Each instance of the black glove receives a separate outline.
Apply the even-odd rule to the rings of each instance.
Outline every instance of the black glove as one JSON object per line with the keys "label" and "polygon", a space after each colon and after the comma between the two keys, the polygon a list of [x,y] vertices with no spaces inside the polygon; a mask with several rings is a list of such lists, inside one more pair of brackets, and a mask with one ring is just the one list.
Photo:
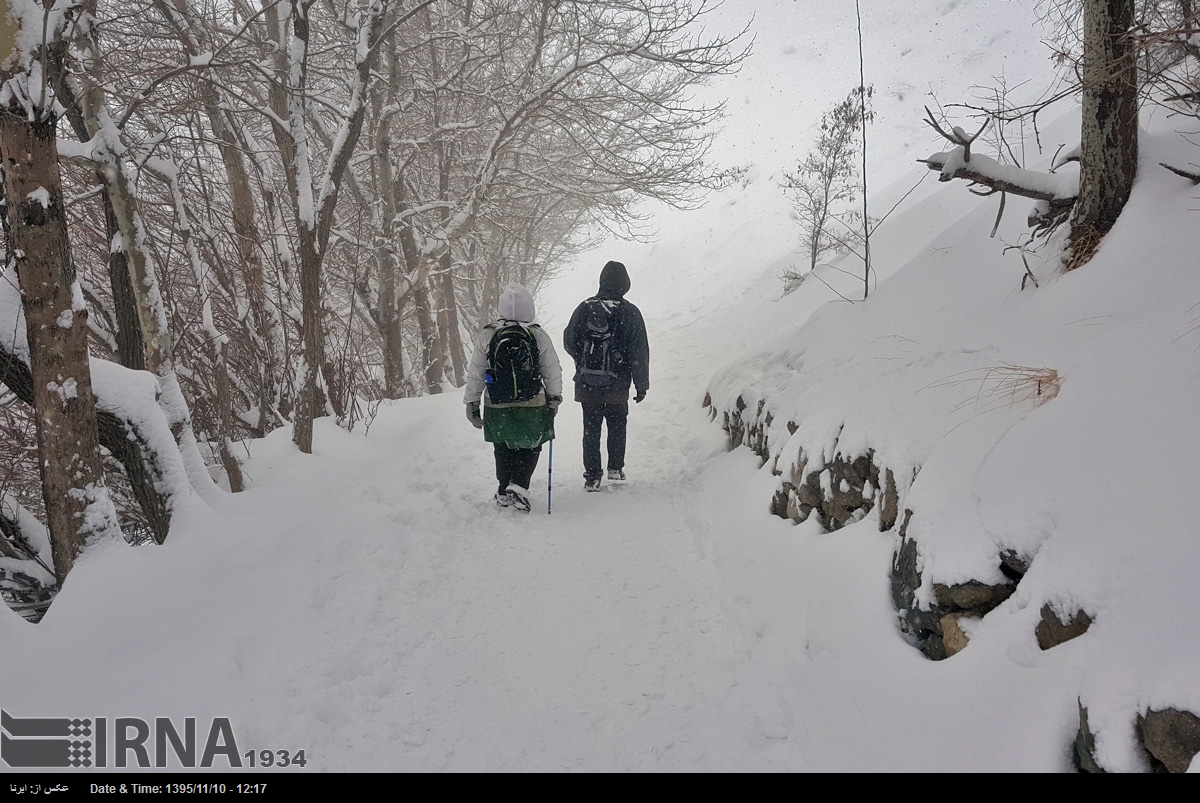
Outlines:
{"label": "black glove", "polygon": [[643,389],[638,391],[634,398],[635,403],[639,403],[645,399],[647,394],[647,390]]}
{"label": "black glove", "polygon": [[552,418],[556,416],[559,405],[562,403],[562,396],[550,396],[547,400],[547,406],[552,417]]}
{"label": "black glove", "polygon": [[479,402],[470,402],[466,404],[466,415],[469,422],[477,429],[482,429],[484,425],[481,415]]}

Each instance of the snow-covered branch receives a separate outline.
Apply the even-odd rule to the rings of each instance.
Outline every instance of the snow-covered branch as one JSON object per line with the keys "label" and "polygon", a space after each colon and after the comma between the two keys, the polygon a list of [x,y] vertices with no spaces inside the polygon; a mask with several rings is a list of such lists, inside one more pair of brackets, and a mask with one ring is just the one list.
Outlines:
{"label": "snow-covered branch", "polygon": [[1000,163],[993,158],[976,154],[967,159],[966,146],[959,146],[949,151],[936,153],[922,160],[930,169],[939,173],[939,182],[962,178],[974,185],[986,187],[991,192],[1002,192],[1043,201],[1069,201],[1078,195],[1078,175],[1070,172],[1059,174],[1030,170]]}

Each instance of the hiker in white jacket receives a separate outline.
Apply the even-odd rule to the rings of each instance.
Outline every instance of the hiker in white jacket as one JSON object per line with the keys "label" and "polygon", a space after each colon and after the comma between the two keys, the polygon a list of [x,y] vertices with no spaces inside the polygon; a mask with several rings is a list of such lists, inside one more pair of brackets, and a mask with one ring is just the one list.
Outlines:
{"label": "hiker in white jacket", "polygon": [[499,300],[497,320],[484,327],[477,337],[467,373],[464,401],[468,420],[475,426],[484,430],[485,441],[494,445],[498,489],[494,499],[497,505],[526,512],[530,510],[529,485],[544,443],[554,438],[553,421],[562,397],[562,376],[559,361],[551,339],[542,328],[533,321],[535,310],[532,296],[524,286],[515,283],[505,289]]}

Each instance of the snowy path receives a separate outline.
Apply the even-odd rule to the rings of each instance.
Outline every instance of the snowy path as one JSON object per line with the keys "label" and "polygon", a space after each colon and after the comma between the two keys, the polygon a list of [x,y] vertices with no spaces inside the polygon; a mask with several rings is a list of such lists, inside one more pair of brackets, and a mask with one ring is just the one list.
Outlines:
{"label": "snowy path", "polygon": [[[360,463],[364,444],[353,446],[354,463],[339,463],[321,500],[304,492],[320,482],[281,445],[280,461],[288,465],[261,492],[291,495],[264,507],[291,511],[295,525],[326,532],[323,565],[339,565],[346,575],[314,578],[313,587],[295,601],[318,631],[308,634],[319,649],[298,662],[292,638],[257,654],[278,656],[273,666],[262,668],[278,685],[253,703],[256,728],[266,733],[302,730],[293,739],[344,745],[325,769],[379,769],[382,745],[387,745],[385,766],[399,770],[752,768],[732,742],[745,739],[735,721],[756,716],[729,702],[748,649],[725,613],[698,467],[699,460],[723,449],[720,429],[706,422],[699,406],[698,346],[679,346],[668,331],[656,341],[654,388],[646,404],[632,406],[628,483],[596,495],[582,492],[579,406],[567,403],[557,424],[554,515],[545,515],[545,452],[534,485],[535,511],[527,516],[493,509],[490,449],[463,419],[457,397],[407,401],[382,415],[370,431],[368,463]],[[330,428],[320,433],[317,450],[335,461],[346,437]],[[285,698],[308,693],[318,696],[297,713]],[[778,723],[766,725],[760,741],[787,739]],[[273,459],[262,454],[251,465],[265,471]]]}

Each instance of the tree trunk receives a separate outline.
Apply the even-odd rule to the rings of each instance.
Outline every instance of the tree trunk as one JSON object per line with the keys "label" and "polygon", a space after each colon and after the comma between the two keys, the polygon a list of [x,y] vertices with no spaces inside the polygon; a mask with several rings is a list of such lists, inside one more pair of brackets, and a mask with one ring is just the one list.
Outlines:
{"label": "tree trunk", "polygon": [[303,453],[312,454],[313,419],[324,414],[326,400],[322,380],[324,361],[323,315],[321,297],[321,261],[316,242],[316,233],[302,223],[298,227],[298,238],[300,262],[299,271],[302,311],[301,337],[302,341],[302,372],[298,396],[293,441]]}
{"label": "tree trunk", "polygon": [[205,322],[203,337],[205,345],[204,355],[209,369],[214,375],[216,389],[217,431],[217,452],[228,479],[231,492],[238,493],[244,489],[244,481],[239,462],[233,452],[234,431],[230,373],[224,349],[227,338],[216,330],[211,311],[211,274],[208,266],[202,263],[199,253],[192,240],[192,232],[180,190],[173,185],[172,189],[177,205],[178,229],[186,251],[196,274],[197,284],[202,294],[202,318]]}
{"label": "tree trunk", "polygon": [[379,325],[381,333],[385,394],[387,399],[397,399],[405,396],[405,382],[403,346],[400,311],[396,301],[395,267],[389,253],[386,258],[389,264],[384,268],[387,272],[381,279],[379,294]]}
{"label": "tree trunk", "polygon": [[420,355],[422,359],[426,393],[439,394],[444,376],[444,366],[436,320],[432,313],[432,306],[427,282],[422,278],[419,284],[414,287],[412,294],[414,308],[417,315],[421,341]]}
{"label": "tree trunk", "polygon": [[[36,419],[40,474],[57,579],[61,585],[89,536],[116,530],[116,516],[103,481],[87,344],[87,311],[82,302],[70,253],[59,171],[55,118],[51,113],[31,122],[25,110],[17,103],[0,111],[0,159],[3,165],[9,255],[15,255],[31,359],[31,380]],[[0,4],[0,12],[7,12],[6,4]]]}
{"label": "tree trunk", "polygon": [[138,315],[136,295],[131,283],[127,257],[124,249],[111,247],[119,241],[120,229],[102,174],[98,174],[98,180],[104,188],[102,194],[106,220],[106,231],[109,246],[109,277],[113,300],[114,321],[116,325],[117,359],[121,365],[136,370],[145,370],[145,352]]}
{"label": "tree trunk", "polygon": [[501,267],[500,263],[503,250],[504,231],[499,224],[493,222],[490,227],[487,248],[484,263],[485,274],[482,297],[479,308],[479,319],[480,325],[494,317],[496,313],[500,291]]}
{"label": "tree trunk", "polygon": [[[398,257],[395,250],[397,205],[395,180],[392,168],[390,120],[398,106],[397,94],[401,81],[401,70],[395,46],[395,36],[390,34],[387,43],[387,81],[373,98],[373,111],[379,121],[376,131],[375,162],[377,166],[375,174],[378,216],[375,250],[379,280],[375,321],[380,332],[384,382],[384,398],[397,399],[406,395]],[[385,26],[390,28],[394,19],[394,12],[388,15]]]}
{"label": "tree trunk", "polygon": [[1112,228],[1129,197],[1136,173],[1138,154],[1137,49],[1131,30],[1134,20],[1134,0],[1086,0],[1083,17],[1084,41],[1081,76],[1083,84],[1080,191],[1073,210],[1070,254],[1067,261],[1068,269],[1078,267],[1090,258],[1100,238]]}
{"label": "tree trunk", "polygon": [[[395,182],[391,168],[390,129],[387,118],[380,121],[376,136],[375,157],[377,168],[375,172],[376,190],[378,197],[378,223],[375,247],[376,264],[379,275],[376,322],[380,332],[384,382],[384,397],[397,400],[405,395],[405,381],[400,306],[398,302],[398,272],[393,237],[396,213]],[[395,67],[393,63],[390,75],[395,79]]]}
{"label": "tree trunk", "polygon": [[256,392],[259,415],[257,430],[265,435],[268,425],[267,414],[273,401],[275,378],[278,373],[274,329],[278,324],[268,304],[261,254],[262,237],[256,221],[255,207],[247,167],[219,103],[217,90],[209,81],[201,81],[202,96],[224,166],[231,199],[234,240],[239,259],[247,304],[260,345],[263,362],[258,372]]}
{"label": "tree trunk", "polygon": [[[171,365],[171,340],[168,332],[165,312],[158,289],[157,280],[149,264],[142,244],[145,238],[137,200],[129,184],[125,169],[118,155],[112,154],[105,161],[103,174],[106,182],[107,194],[120,234],[120,246],[128,272],[128,288],[132,291],[144,354],[144,368],[158,374],[174,371]],[[100,130],[97,118],[89,118],[90,133],[94,136]]]}
{"label": "tree trunk", "polygon": [[[465,380],[465,367],[452,271],[454,263],[448,246],[439,259],[438,295],[440,299],[437,311],[437,322],[441,335],[439,352],[450,357],[451,379],[456,387],[461,387]],[[453,144],[441,138],[434,143],[439,177],[439,200],[445,204],[441,213],[442,228],[448,228],[450,217],[450,181],[453,159]],[[433,78],[439,85],[442,80],[442,71],[435,38],[431,36],[429,40],[430,62]],[[440,127],[442,122],[442,97],[435,92],[433,110],[435,127]],[[470,17],[471,10],[469,4],[466,10],[466,19]]]}
{"label": "tree trunk", "polygon": [[[438,394],[444,377],[443,361],[436,321],[433,314],[428,285],[428,269],[426,258],[419,252],[410,218],[406,218],[399,228],[398,234],[408,276],[411,286],[410,293],[418,321],[420,336],[420,347],[419,352],[426,393]],[[398,216],[404,216],[410,209],[403,192],[404,185],[402,176],[397,176],[394,185]]]}
{"label": "tree trunk", "polygon": [[[443,354],[449,353],[453,381],[456,387],[461,387],[465,380],[465,370],[461,337],[459,329],[458,308],[455,296],[452,271],[453,267],[451,252],[448,248],[439,259],[439,276],[438,280],[440,300],[437,311],[438,325],[442,337],[439,351]],[[440,140],[435,144],[439,165],[439,199],[448,204],[451,166],[450,147]],[[442,211],[443,226],[447,224],[450,214],[448,206]]]}
{"label": "tree trunk", "polygon": [[294,66],[287,62],[280,48],[277,52],[277,69],[282,71],[281,81],[272,82],[272,106],[277,92],[285,87],[288,94],[284,100],[288,130],[275,126],[292,195],[297,228],[297,249],[299,257],[299,281],[301,300],[301,350],[302,357],[293,440],[302,453],[312,454],[313,420],[323,414],[326,402],[322,375],[325,365],[321,276],[323,251],[317,229],[319,213],[315,208],[307,144],[307,85],[306,78],[310,30],[308,12],[313,0],[292,0],[290,13],[291,33],[289,58],[296,60]]}
{"label": "tree trunk", "polygon": [[460,327],[458,306],[455,294],[450,253],[448,252],[441,258],[440,289],[441,302],[439,306],[439,324],[446,341],[446,348],[449,353],[453,381],[456,387],[464,385],[466,368]]}

